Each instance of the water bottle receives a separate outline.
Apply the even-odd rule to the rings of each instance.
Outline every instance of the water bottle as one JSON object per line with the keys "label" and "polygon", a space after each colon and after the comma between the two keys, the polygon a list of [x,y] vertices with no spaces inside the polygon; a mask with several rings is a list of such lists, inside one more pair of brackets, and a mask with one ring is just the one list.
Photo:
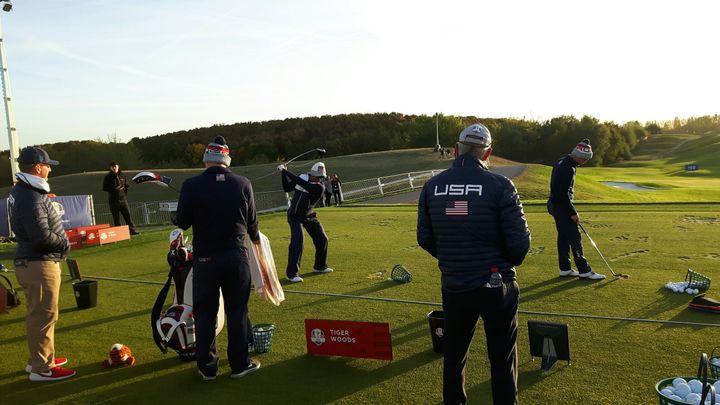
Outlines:
{"label": "water bottle", "polygon": [[498,288],[502,286],[502,282],[503,280],[501,274],[500,276],[499,270],[497,266],[493,266],[491,269],[491,274],[489,282],[485,285],[489,288]]}

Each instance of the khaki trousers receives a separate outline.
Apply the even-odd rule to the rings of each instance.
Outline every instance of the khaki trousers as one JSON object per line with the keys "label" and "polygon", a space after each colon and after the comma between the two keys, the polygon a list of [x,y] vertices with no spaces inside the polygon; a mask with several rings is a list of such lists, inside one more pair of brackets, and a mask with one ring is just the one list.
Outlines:
{"label": "khaki trousers", "polygon": [[51,261],[28,261],[26,266],[15,266],[16,277],[23,288],[26,299],[27,312],[26,317],[26,325],[28,346],[30,355],[28,363],[32,368],[32,373],[44,373],[55,366],[54,332],[58,317],[58,303],[61,280],[61,271],[59,262]]}

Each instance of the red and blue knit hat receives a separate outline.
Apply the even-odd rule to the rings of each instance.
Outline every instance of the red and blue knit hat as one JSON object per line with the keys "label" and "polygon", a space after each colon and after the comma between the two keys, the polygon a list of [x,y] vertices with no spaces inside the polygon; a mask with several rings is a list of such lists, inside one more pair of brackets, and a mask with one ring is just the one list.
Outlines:
{"label": "red and blue knit hat", "polygon": [[203,162],[205,163],[210,162],[221,163],[228,167],[229,167],[231,162],[230,151],[225,140],[223,136],[217,136],[214,141],[208,144],[205,150],[203,157]]}

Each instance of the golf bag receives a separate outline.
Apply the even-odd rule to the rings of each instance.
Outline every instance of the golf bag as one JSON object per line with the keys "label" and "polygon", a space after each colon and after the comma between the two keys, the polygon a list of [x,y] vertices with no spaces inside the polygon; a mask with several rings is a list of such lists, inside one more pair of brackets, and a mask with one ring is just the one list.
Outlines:
{"label": "golf bag", "polygon": [[[163,353],[167,353],[168,348],[175,350],[181,360],[190,361],[195,360],[196,351],[195,344],[195,327],[193,314],[192,279],[192,246],[185,246],[187,238],[183,239],[182,229],[174,229],[170,235],[170,249],[167,258],[170,269],[167,280],[156,299],[151,315],[151,326],[155,343]],[[221,295],[215,334],[219,334],[224,325],[224,308],[222,294]],[[175,291],[171,306],[163,312],[162,310],[171,285],[174,281]]]}
{"label": "golf bag", "polygon": [[720,302],[714,299],[709,298],[705,297],[704,293],[693,298],[693,300],[689,303],[688,308],[690,309],[719,314],[720,314]]}

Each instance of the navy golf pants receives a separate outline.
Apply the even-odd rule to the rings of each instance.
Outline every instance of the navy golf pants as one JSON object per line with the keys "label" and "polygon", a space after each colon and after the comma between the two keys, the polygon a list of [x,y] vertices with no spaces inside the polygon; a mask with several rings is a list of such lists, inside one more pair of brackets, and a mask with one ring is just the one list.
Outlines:
{"label": "navy golf pants", "polygon": [[193,303],[196,331],[197,367],[206,375],[216,375],[218,364],[215,336],[216,320],[219,307],[219,295],[222,290],[227,323],[228,339],[227,354],[232,373],[242,372],[250,363],[248,354],[249,332],[250,327],[247,307],[250,291],[250,272],[246,249],[225,250],[208,257],[193,257]]}
{"label": "navy golf pants", "polygon": [[571,262],[569,256],[571,251],[578,271],[582,273],[592,271],[587,261],[583,254],[583,249],[579,227],[568,215],[552,215],[555,221],[557,232],[557,243],[559,270],[564,271],[571,270]]}
{"label": "navy golf pants", "polygon": [[327,268],[327,262],[328,238],[320,222],[315,216],[309,217],[300,217],[288,215],[287,219],[290,226],[291,236],[286,274],[288,278],[292,278],[298,275],[303,251],[304,239],[303,228],[306,230],[312,239],[315,247],[315,260],[313,268],[321,270]]}
{"label": "navy golf pants", "polygon": [[[468,357],[469,347],[473,337],[478,319],[482,316],[486,337],[487,349],[491,372],[491,382],[493,403],[497,405],[517,404],[517,369],[518,363],[516,350],[517,332],[517,318],[519,291],[518,284],[514,280],[504,282],[502,288],[479,288],[463,292],[453,292],[443,291],[442,296],[445,319],[444,338],[444,347],[443,396],[445,404],[467,404],[467,397],[465,387],[465,367]],[[479,403],[488,403],[480,399]]]}

